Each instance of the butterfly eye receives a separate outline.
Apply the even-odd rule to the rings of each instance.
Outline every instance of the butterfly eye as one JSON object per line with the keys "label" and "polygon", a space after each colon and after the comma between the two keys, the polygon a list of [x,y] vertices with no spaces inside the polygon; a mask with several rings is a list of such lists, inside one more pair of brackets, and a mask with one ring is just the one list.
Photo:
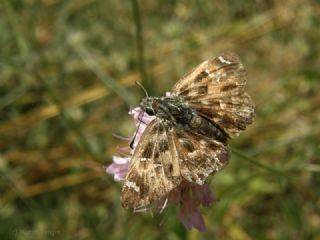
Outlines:
{"label": "butterfly eye", "polygon": [[145,111],[148,115],[153,116],[154,114],[154,112],[152,108],[148,107],[145,109]]}

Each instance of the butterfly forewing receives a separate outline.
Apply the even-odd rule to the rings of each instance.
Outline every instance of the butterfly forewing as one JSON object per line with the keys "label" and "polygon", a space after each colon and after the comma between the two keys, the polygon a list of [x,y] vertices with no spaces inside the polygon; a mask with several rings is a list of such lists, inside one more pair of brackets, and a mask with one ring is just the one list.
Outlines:
{"label": "butterfly forewing", "polygon": [[160,119],[155,119],[146,128],[129,164],[129,171],[125,180],[121,195],[122,206],[136,209],[139,208],[144,207],[163,197],[170,192],[173,188],[179,184],[180,180],[180,172],[176,157],[173,157],[177,155],[172,142],[167,136],[168,126],[162,123]]}
{"label": "butterfly forewing", "polygon": [[213,59],[205,61],[184,77],[172,88],[172,93],[182,98],[192,109],[196,110],[198,114],[210,119],[228,132],[236,134],[245,129],[247,125],[251,123],[255,115],[253,102],[249,96],[244,90],[246,83],[246,73],[238,57],[234,54],[225,54]]}

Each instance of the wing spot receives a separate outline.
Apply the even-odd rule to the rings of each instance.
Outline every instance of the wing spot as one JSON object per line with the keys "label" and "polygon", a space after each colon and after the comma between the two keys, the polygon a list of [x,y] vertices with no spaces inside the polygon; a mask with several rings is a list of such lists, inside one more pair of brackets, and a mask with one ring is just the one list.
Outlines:
{"label": "wing spot", "polygon": [[190,152],[193,152],[195,149],[192,143],[192,142],[187,139],[179,139],[179,143],[180,141],[181,143],[186,150]]}
{"label": "wing spot", "polygon": [[202,180],[200,179],[202,178],[197,178],[196,181],[197,184],[202,185],[203,185],[204,181]]}
{"label": "wing spot", "polygon": [[124,184],[129,188],[132,188],[134,191],[139,192],[140,191],[140,187],[134,182],[130,181],[128,181]]}
{"label": "wing spot", "polygon": [[220,100],[219,102],[221,109],[225,109],[227,106],[228,105]]}
{"label": "wing spot", "polygon": [[142,156],[140,157],[145,158],[150,158],[152,157],[153,147],[153,143],[149,142],[144,149],[142,153]]}
{"label": "wing spot", "polygon": [[237,88],[237,85],[235,84],[228,84],[230,85],[226,85],[221,88],[221,91],[224,91],[222,92],[227,91]]}
{"label": "wing spot", "polygon": [[221,63],[231,64],[231,62],[225,59],[221,56],[218,57],[218,58]]}
{"label": "wing spot", "polygon": [[180,95],[189,95],[189,94],[191,91],[191,89],[186,89],[182,91],[181,90]]}
{"label": "wing spot", "polygon": [[154,168],[157,169],[155,168],[159,168],[163,165],[159,163],[158,164],[154,164]]}
{"label": "wing spot", "polygon": [[159,151],[155,151],[154,154],[154,158],[157,158],[155,159],[159,158],[160,154]]}
{"label": "wing spot", "polygon": [[186,138],[187,137],[185,133],[181,130],[176,131],[176,134],[179,139]]}
{"label": "wing spot", "polygon": [[200,140],[200,144],[203,145],[207,145],[207,142],[204,140]]}
{"label": "wing spot", "polygon": [[201,95],[202,94],[207,94],[208,92],[208,87],[206,84],[205,86],[201,86],[196,89],[197,93],[197,94]]}
{"label": "wing spot", "polygon": [[161,139],[159,143],[159,148],[160,152],[164,152],[169,149],[168,141],[165,139]]}
{"label": "wing spot", "polygon": [[165,127],[164,124],[158,124],[157,128],[156,128],[159,134],[161,134],[165,131]]}
{"label": "wing spot", "polygon": [[234,119],[233,119],[227,115],[226,114],[222,116],[222,119],[225,124],[228,124],[233,125],[235,123]]}
{"label": "wing spot", "polygon": [[160,164],[158,164],[154,166],[154,169],[156,173],[157,177],[158,179],[160,174],[161,174],[162,166],[161,164]]}
{"label": "wing spot", "polygon": [[209,73],[206,71],[208,70],[200,72],[196,77],[195,76],[194,82],[198,83],[205,79],[208,75],[209,77]]}
{"label": "wing spot", "polygon": [[216,73],[212,73],[208,76],[211,78],[211,82],[212,81],[220,82],[222,76],[220,72],[214,72]]}

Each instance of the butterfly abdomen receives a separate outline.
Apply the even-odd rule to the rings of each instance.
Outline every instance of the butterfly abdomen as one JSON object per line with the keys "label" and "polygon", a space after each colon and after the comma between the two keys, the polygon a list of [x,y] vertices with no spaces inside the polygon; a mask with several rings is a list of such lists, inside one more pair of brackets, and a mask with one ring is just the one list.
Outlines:
{"label": "butterfly abdomen", "polygon": [[193,131],[199,134],[199,135],[207,137],[207,138],[217,140],[223,143],[227,143],[229,137],[227,133],[216,124],[210,120],[207,119],[195,113],[194,113],[192,118],[189,124],[188,125],[192,131]]}

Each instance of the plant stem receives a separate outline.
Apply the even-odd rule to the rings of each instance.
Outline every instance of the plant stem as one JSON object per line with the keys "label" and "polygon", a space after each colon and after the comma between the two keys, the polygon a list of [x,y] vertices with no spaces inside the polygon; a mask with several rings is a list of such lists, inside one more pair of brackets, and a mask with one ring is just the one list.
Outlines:
{"label": "plant stem", "polygon": [[138,63],[140,73],[143,84],[147,90],[151,91],[151,84],[149,81],[148,75],[146,69],[144,48],[143,33],[143,28],[141,20],[141,16],[139,6],[138,0],[131,0],[133,15],[134,20],[135,24],[135,34],[136,38]]}

